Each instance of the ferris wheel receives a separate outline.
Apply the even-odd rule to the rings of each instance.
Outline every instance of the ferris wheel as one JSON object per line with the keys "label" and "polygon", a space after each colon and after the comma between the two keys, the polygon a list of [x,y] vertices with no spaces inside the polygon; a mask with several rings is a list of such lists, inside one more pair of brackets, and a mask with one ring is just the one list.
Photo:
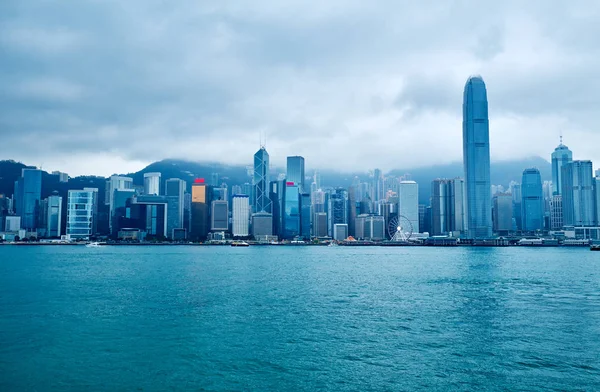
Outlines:
{"label": "ferris wheel", "polygon": [[395,216],[390,219],[388,225],[388,236],[390,237],[390,241],[397,242],[407,242],[411,237],[413,233],[413,227],[411,223],[408,218],[402,215],[398,215],[400,216]]}

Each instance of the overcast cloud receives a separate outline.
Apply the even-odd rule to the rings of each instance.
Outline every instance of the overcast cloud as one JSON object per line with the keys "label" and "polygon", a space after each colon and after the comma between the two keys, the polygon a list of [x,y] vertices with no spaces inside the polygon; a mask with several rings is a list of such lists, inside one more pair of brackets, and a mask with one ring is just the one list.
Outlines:
{"label": "overcast cloud", "polygon": [[562,133],[575,158],[600,161],[599,109],[600,105],[600,3],[593,1],[355,1],[255,0],[251,1],[143,0],[2,0],[0,10],[0,159],[14,159],[73,174],[105,174],[138,170],[147,163],[166,158],[248,164],[259,145],[259,133],[266,133],[272,164],[283,165],[286,155],[304,155],[310,168],[327,167],[342,170],[359,170],[369,166],[390,170],[462,160],[461,106],[464,83],[470,74],[482,74],[488,88],[492,160],[506,160],[538,155],[548,158]]}

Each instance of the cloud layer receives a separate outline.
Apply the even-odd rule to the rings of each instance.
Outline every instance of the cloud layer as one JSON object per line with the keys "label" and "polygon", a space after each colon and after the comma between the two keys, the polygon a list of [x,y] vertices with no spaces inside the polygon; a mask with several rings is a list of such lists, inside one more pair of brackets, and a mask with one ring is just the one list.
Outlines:
{"label": "cloud layer", "polygon": [[0,4],[0,158],[13,158],[76,174],[125,172],[165,157],[247,164],[258,147],[260,133],[267,134],[267,146],[274,164],[283,165],[286,155],[304,155],[309,167],[359,170],[374,167],[403,169],[462,160],[461,110],[463,85],[470,74],[481,74],[488,86],[492,160],[505,160],[537,155],[549,157],[561,132],[576,158],[600,161],[597,111],[600,106],[600,47],[596,42],[600,32],[600,4],[592,1],[535,1],[475,2],[461,1],[334,1],[322,2],[290,1],[216,2],[144,0],[113,1],[67,0],[61,2],[6,0]]}

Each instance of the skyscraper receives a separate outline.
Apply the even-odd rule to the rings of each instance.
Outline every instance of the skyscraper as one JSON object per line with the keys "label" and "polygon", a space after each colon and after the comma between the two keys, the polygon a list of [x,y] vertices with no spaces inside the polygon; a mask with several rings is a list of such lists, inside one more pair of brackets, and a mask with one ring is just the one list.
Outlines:
{"label": "skyscraper", "polygon": [[161,173],[157,172],[152,172],[148,173],[144,173],[144,195],[160,195],[160,185]]}
{"label": "skyscraper", "polygon": [[66,234],[73,239],[88,239],[96,234],[96,229],[98,189],[94,188],[85,188],[82,190],[69,190],[67,204],[67,217]]}
{"label": "skyscraper", "polygon": [[512,210],[513,208],[512,195],[508,193],[497,193],[493,199],[493,206],[494,204],[493,212],[494,220],[493,218],[494,231],[499,234],[504,235],[508,234],[508,232],[512,230],[512,220],[513,216]]}
{"label": "skyscraper", "polygon": [[419,218],[418,191],[418,184],[414,181],[401,181],[399,184],[399,193],[398,214],[408,219],[412,226],[413,233],[420,233]]}
{"label": "skyscraper", "polygon": [[327,205],[328,219],[328,232],[329,236],[333,237],[333,231],[335,223],[343,223],[347,224],[347,216],[348,212],[347,203],[348,199],[346,190],[342,188],[337,188],[329,197]]}
{"label": "skyscraper", "polygon": [[269,171],[269,155],[264,146],[263,146],[254,154],[254,173],[253,180],[255,199],[254,212],[265,212],[270,213],[272,212],[269,191],[269,184],[270,180]]}
{"label": "skyscraper", "polygon": [[584,161],[575,161],[565,164],[561,167],[561,187],[562,194],[563,220],[564,226],[592,226],[596,224],[595,209],[592,170],[592,162],[588,160]]}
{"label": "skyscraper", "polygon": [[47,200],[46,223],[46,237],[60,237],[61,235],[62,204],[62,196],[61,198],[56,191],[53,195],[49,196]]}
{"label": "skyscraper", "polygon": [[430,231],[432,235],[443,235],[456,232],[461,233],[465,232],[464,201],[464,182],[461,178],[451,179],[437,179],[432,182],[431,201],[431,224]]}
{"label": "skyscraper", "polygon": [[38,222],[41,197],[42,174],[41,170],[33,169],[22,169],[22,176],[15,183],[15,195],[17,210],[17,215],[21,216],[21,228],[30,231],[35,231],[38,226]]}
{"label": "skyscraper", "polygon": [[183,180],[176,178],[170,178],[165,183],[165,191],[168,202],[167,225],[167,238],[174,238],[174,229],[184,229],[185,192],[186,184]]}
{"label": "skyscraper", "polygon": [[234,194],[232,200],[233,198],[232,207],[232,235],[235,237],[245,237],[249,236],[249,221],[250,213],[249,196],[241,194]]}
{"label": "skyscraper", "polygon": [[562,135],[560,138],[560,143],[551,155],[552,171],[552,195],[562,195],[562,174],[561,170],[562,166],[572,161],[572,153],[570,149],[562,143]]}
{"label": "skyscraper", "polygon": [[197,178],[192,185],[191,221],[191,227],[190,238],[197,241],[203,241],[207,237],[210,226],[210,217],[209,213],[212,193],[212,191],[203,178]]}
{"label": "skyscraper", "polygon": [[114,199],[114,194],[116,190],[128,190],[133,189],[133,179],[129,177],[125,177],[113,175],[106,181],[105,198],[105,204],[109,206],[109,229],[112,234],[113,230],[112,225],[114,220],[113,217],[115,212]]}
{"label": "skyscraper", "polygon": [[544,205],[543,192],[540,171],[535,168],[523,170],[521,187],[522,197],[522,211],[521,215],[522,219],[522,230],[528,232],[544,229]]}
{"label": "skyscraper", "polygon": [[492,233],[491,204],[490,163],[489,128],[487,95],[485,83],[481,77],[475,76],[469,78],[465,85],[463,107],[463,156],[466,190],[466,213],[469,238],[483,238],[490,237]]}
{"label": "skyscraper", "polygon": [[228,231],[229,227],[228,220],[228,202],[225,200],[213,200],[211,207],[211,231]]}
{"label": "skyscraper", "polygon": [[306,191],[310,190],[305,187],[305,159],[301,156],[291,156],[287,158],[287,170],[286,177],[287,181],[292,182],[298,185],[300,193],[308,192]]}
{"label": "skyscraper", "polygon": [[292,239],[295,237],[300,235],[300,199],[299,186],[292,182],[286,182],[285,198],[283,214],[283,239]]}

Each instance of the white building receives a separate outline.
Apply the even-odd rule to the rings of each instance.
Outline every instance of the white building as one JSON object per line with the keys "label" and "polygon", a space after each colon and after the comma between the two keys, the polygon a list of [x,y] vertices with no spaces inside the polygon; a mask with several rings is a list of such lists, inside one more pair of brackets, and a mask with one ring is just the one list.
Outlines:
{"label": "white building", "polygon": [[249,196],[247,195],[234,194],[232,200],[232,235],[235,237],[245,237],[249,236],[249,225],[250,209]]}
{"label": "white building", "polygon": [[5,231],[8,232],[17,232],[22,229],[21,228],[21,217],[19,216],[7,216],[5,219]]}
{"label": "white building", "polygon": [[334,232],[333,239],[337,241],[342,241],[348,238],[348,224],[334,224]]}
{"label": "white building", "polygon": [[160,195],[160,185],[161,173],[157,172],[144,173],[144,195]]}
{"label": "white building", "polygon": [[420,233],[419,222],[419,215],[418,184],[414,181],[401,181],[399,185],[399,200],[398,207],[399,215],[406,217],[412,225],[412,233]]}
{"label": "white building", "polygon": [[73,239],[88,239],[96,233],[97,205],[97,198],[98,190],[94,188],[84,188],[84,190],[69,190],[68,194],[67,211],[67,217],[66,234]]}

